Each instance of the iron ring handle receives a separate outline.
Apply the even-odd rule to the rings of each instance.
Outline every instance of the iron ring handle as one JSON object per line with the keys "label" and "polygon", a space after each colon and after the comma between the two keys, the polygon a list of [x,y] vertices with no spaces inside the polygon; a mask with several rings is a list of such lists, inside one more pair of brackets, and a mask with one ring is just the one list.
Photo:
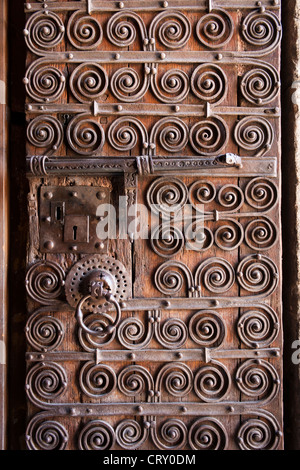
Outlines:
{"label": "iron ring handle", "polygon": [[95,336],[99,336],[99,334],[106,335],[112,333],[119,323],[121,318],[121,308],[118,302],[115,298],[110,292],[106,292],[103,296],[107,301],[114,305],[116,312],[116,318],[113,324],[106,327],[100,332],[96,330],[92,330],[85,325],[83,321],[83,316],[82,307],[85,301],[92,297],[90,294],[83,297],[77,304],[76,309],[75,315],[78,322],[80,326],[87,334]]}

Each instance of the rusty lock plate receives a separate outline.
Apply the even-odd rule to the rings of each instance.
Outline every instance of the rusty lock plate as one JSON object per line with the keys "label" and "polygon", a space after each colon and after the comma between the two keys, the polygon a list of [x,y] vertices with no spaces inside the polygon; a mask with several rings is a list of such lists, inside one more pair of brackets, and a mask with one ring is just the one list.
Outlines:
{"label": "rusty lock plate", "polygon": [[97,236],[96,229],[100,219],[97,215],[97,209],[100,204],[109,204],[110,198],[110,193],[108,188],[104,187],[82,186],[71,186],[67,187],[57,186],[42,186],[40,194],[40,248],[41,252],[52,253],[63,253],[67,252],[88,253],[107,253],[107,240],[100,240]]}

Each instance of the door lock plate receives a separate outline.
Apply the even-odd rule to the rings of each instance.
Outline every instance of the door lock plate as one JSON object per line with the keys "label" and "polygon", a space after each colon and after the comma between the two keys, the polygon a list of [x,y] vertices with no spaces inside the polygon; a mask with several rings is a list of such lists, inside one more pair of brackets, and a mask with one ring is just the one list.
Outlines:
{"label": "door lock plate", "polygon": [[99,221],[97,214],[97,209],[100,204],[109,204],[110,198],[110,194],[109,189],[105,187],[83,186],[71,186],[67,187],[59,186],[42,186],[40,193],[40,203],[39,207],[40,215],[40,248],[41,252],[51,253],[62,253],[75,252],[83,254],[96,253],[106,253],[108,241],[99,239],[97,235],[97,225]]}

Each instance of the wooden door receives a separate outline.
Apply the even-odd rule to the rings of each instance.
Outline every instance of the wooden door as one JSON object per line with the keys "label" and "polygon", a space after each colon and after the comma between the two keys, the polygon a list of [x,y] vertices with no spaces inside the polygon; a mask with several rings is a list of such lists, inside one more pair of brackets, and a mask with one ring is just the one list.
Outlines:
{"label": "wooden door", "polygon": [[[26,286],[28,294],[27,365],[28,425],[26,435],[28,449],[186,449],[282,449],[282,359],[280,193],[280,90],[279,67],[281,31],[279,1],[231,0],[206,0],[50,1],[26,2],[27,23],[23,32],[28,49],[25,83],[27,94],[27,164],[30,187],[28,202],[30,224]],[[99,230],[107,221],[108,207],[109,203],[117,213],[116,237],[112,230],[108,239],[99,236]],[[125,232],[120,229],[126,213],[128,221]]]}

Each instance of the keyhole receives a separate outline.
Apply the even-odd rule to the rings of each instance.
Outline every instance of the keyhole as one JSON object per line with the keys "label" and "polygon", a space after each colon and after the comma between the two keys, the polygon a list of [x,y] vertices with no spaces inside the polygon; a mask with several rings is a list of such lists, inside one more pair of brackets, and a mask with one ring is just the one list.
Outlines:
{"label": "keyhole", "polygon": [[77,231],[78,227],[77,226],[73,226],[73,240],[76,240],[77,238]]}

